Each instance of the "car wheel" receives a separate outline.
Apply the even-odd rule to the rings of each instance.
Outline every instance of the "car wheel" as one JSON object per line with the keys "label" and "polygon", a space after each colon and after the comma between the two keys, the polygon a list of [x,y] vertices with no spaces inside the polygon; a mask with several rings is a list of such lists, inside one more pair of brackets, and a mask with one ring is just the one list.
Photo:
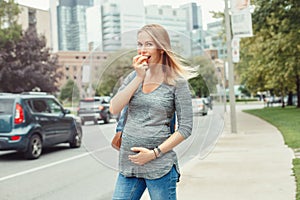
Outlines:
{"label": "car wheel", "polygon": [[104,119],[104,123],[106,124],[110,122],[110,114],[108,112],[106,116]]}
{"label": "car wheel", "polygon": [[82,131],[81,129],[79,130],[75,130],[72,138],[72,141],[69,143],[71,148],[79,148],[81,146],[82,140]]}
{"label": "car wheel", "polygon": [[27,149],[24,153],[25,158],[30,159],[35,159],[39,158],[42,152],[42,141],[39,135],[35,134],[31,136]]}

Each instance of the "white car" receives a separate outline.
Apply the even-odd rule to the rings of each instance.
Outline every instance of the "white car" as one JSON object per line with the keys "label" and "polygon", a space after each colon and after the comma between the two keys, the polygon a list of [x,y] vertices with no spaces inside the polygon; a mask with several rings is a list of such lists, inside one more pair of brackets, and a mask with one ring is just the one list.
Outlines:
{"label": "white car", "polygon": [[209,107],[208,106],[208,100],[204,98],[194,98],[196,99],[192,99],[193,111],[194,114],[202,114],[203,116],[207,115]]}

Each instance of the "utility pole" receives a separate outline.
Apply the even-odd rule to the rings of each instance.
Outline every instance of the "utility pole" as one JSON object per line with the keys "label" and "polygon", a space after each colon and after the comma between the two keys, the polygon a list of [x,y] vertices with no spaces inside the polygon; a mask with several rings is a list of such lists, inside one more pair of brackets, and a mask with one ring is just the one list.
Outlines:
{"label": "utility pole", "polygon": [[225,12],[224,10],[225,18],[225,26],[226,34],[227,48],[228,66],[228,70],[229,90],[230,110],[231,131],[231,133],[237,133],[236,115],[235,100],[234,81],[234,68],[232,60],[231,38],[231,29],[229,13],[228,4],[228,0],[225,0]]}

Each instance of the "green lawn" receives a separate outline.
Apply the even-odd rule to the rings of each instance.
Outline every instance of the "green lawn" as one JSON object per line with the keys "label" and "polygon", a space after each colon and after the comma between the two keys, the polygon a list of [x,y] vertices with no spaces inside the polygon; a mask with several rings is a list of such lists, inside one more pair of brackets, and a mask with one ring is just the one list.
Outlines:
{"label": "green lawn", "polygon": [[[285,142],[288,146],[296,151],[300,151],[300,109],[296,109],[295,107],[288,107],[284,108],[278,107],[269,108],[250,110],[244,110],[244,112],[252,114],[259,117],[272,124],[279,129],[282,134],[284,138]],[[293,170],[296,178],[297,184],[297,191],[296,200],[300,200],[300,159],[296,157],[293,161]]]}
{"label": "green lawn", "polygon": [[288,107],[284,108],[278,107],[271,107],[273,108],[269,108],[250,110],[243,111],[257,116],[263,119],[277,127],[283,135],[285,142],[289,147],[293,149],[297,149],[300,148],[300,109],[296,109],[295,107]]}

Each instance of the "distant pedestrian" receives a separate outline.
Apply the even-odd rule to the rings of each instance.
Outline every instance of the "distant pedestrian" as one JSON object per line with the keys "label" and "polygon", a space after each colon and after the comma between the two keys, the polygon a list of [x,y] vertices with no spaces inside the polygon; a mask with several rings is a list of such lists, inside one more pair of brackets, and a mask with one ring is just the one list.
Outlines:
{"label": "distant pedestrian", "polygon": [[[111,113],[118,114],[124,107],[128,105],[128,110],[126,123],[123,131],[122,140],[119,157],[119,173],[114,192],[113,199],[136,200],[140,199],[146,187],[152,200],[176,199],[176,185],[180,175],[177,156],[173,149],[176,146],[189,136],[192,132],[193,120],[191,95],[187,80],[189,73],[185,68],[181,66],[171,50],[170,40],[167,32],[162,26],[155,24],[144,25],[138,32],[137,37],[137,51],[138,55],[133,58],[133,66],[135,71],[128,75],[118,92],[112,99],[110,109]],[[170,132],[170,121],[175,111],[177,115],[177,125],[178,129],[173,133]]]}

